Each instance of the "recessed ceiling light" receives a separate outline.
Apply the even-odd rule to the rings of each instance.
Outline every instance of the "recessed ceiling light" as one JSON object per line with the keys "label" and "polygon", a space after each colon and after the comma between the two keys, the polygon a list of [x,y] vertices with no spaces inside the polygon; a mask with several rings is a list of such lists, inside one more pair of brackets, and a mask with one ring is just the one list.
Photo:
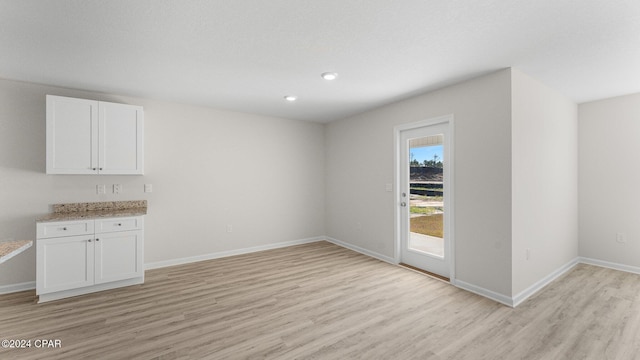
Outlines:
{"label": "recessed ceiling light", "polygon": [[325,72],[321,74],[321,77],[326,80],[335,80],[338,76],[338,74],[334,72]]}
{"label": "recessed ceiling light", "polygon": [[297,100],[297,97],[293,95],[286,95],[288,96],[284,96],[284,98],[286,101],[293,102]]}

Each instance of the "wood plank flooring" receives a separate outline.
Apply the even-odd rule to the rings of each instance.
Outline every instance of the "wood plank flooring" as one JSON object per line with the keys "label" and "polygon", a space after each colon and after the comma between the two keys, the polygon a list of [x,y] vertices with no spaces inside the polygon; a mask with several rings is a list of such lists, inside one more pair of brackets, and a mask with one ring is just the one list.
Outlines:
{"label": "wood plank flooring", "polygon": [[640,359],[640,276],[581,264],[515,309],[510,308],[407,269],[385,263],[325,242],[310,244],[148,271],[145,284],[36,305],[34,290],[0,296],[0,339],[60,339],[62,348],[0,349],[0,359],[439,359]]}

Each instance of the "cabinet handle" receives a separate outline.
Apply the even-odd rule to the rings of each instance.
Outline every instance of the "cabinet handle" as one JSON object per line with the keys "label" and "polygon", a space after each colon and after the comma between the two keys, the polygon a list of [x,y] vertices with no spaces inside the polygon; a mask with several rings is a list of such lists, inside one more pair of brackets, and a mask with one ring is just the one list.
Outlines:
{"label": "cabinet handle", "polygon": [[89,239],[88,238],[88,242],[91,242],[93,240]]}
{"label": "cabinet handle", "polygon": [[118,223],[117,226],[122,226],[122,224],[120,223]]}
{"label": "cabinet handle", "polygon": [[91,169],[95,171],[96,169],[97,168],[93,168]]}
{"label": "cabinet handle", "polygon": [[68,229],[65,227],[64,226],[62,230],[65,231]]}
{"label": "cabinet handle", "polygon": [[99,241],[99,238],[94,239],[97,241],[95,242]]}
{"label": "cabinet handle", "polygon": [[100,171],[104,170],[102,169],[104,168],[99,168]]}

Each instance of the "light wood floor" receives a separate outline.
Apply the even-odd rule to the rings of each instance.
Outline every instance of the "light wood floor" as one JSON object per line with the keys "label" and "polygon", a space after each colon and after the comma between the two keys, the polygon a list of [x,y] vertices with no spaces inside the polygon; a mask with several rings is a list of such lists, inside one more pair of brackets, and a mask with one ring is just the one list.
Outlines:
{"label": "light wood floor", "polygon": [[145,284],[38,305],[34,303],[34,290],[0,296],[0,339],[61,339],[62,349],[0,349],[0,359],[369,359],[640,359],[640,276],[581,264],[514,310],[407,269],[387,264],[325,242],[311,244],[149,271]]}

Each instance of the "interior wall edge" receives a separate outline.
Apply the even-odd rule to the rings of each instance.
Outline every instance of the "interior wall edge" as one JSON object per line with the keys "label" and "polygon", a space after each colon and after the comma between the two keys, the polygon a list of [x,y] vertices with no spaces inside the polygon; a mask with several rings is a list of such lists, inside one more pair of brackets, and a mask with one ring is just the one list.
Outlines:
{"label": "interior wall edge", "polygon": [[572,269],[580,263],[580,258],[576,257],[538,281],[524,290],[517,294],[512,297],[513,301],[513,307],[517,306],[541,290],[546,286],[560,277]]}

